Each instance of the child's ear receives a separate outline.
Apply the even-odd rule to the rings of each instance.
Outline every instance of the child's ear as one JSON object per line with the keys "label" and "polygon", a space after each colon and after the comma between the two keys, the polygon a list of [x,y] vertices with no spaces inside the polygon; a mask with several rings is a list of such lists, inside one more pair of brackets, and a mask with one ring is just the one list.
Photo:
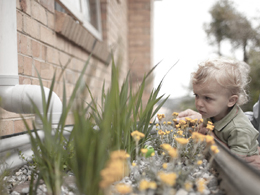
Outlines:
{"label": "child's ear", "polygon": [[235,105],[235,104],[238,100],[238,96],[237,95],[234,95],[230,96],[228,104],[228,107],[231,107]]}

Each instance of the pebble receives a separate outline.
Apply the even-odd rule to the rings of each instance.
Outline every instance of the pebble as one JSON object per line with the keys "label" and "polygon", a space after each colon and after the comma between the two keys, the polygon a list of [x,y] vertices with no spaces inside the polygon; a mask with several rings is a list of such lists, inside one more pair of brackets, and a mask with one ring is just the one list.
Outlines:
{"label": "pebble", "polygon": [[[7,188],[8,194],[15,195],[27,195],[29,192],[29,185],[31,177],[31,174],[35,167],[25,165],[16,172],[13,175],[3,178],[8,184]],[[206,167],[208,162],[204,158],[203,163],[200,167],[194,169],[188,176],[188,180],[193,180],[200,177],[204,178],[207,182],[207,187],[202,194],[207,195],[211,194],[226,195],[219,188],[218,183],[218,179],[212,174],[208,171],[204,171],[203,167]],[[139,165],[139,169],[133,167],[129,177],[125,177],[121,182],[125,183],[133,187],[137,187],[137,183],[142,177],[142,171],[151,165],[148,162],[148,164],[141,159],[140,160]],[[75,195],[73,191],[68,189],[76,190],[76,185],[74,179],[73,173],[69,173],[67,178],[68,182],[61,187],[61,195]],[[189,192],[182,188],[180,188],[176,193],[176,195],[199,195],[199,193],[193,191]],[[45,184],[40,184],[37,190],[37,195],[47,195],[47,189]],[[157,168],[162,166],[161,159],[157,156],[154,164],[158,165]],[[18,185],[22,186],[22,189],[15,188],[16,191],[14,191],[14,187]],[[181,165],[184,171],[186,169],[185,165]],[[27,182],[27,186],[23,184]]]}
{"label": "pebble", "polygon": [[175,195],[188,195],[188,192],[182,188],[180,189],[179,189]]}

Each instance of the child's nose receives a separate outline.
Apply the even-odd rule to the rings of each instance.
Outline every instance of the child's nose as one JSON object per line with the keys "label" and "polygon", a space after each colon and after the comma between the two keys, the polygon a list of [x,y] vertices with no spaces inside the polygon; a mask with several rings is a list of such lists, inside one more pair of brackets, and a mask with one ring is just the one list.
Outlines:
{"label": "child's nose", "polygon": [[196,103],[195,101],[196,107],[203,107],[203,103],[201,99],[197,98],[199,99],[196,99]]}

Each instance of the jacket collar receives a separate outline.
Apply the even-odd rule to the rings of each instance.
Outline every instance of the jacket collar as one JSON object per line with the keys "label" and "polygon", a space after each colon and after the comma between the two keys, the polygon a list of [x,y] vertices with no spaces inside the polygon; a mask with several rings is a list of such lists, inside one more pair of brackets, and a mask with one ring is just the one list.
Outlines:
{"label": "jacket collar", "polygon": [[239,107],[235,104],[229,113],[222,119],[221,120],[214,123],[214,129],[218,131],[220,131],[229,123],[237,116],[239,109]]}

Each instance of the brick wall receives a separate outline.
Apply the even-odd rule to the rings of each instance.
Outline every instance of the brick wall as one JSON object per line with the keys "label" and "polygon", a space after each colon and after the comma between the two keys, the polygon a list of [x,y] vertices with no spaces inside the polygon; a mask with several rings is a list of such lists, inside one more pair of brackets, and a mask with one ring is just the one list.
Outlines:
{"label": "brick wall", "polygon": [[[53,73],[56,71],[57,76],[54,91],[62,100],[62,80],[58,80],[58,77],[61,73],[63,68],[69,63],[63,75],[64,79],[65,77],[67,96],[70,96],[82,68],[89,56],[89,52],[85,48],[70,40],[61,33],[55,31],[56,22],[55,17],[54,0],[16,0],[17,20],[17,38],[18,60],[19,82],[21,85],[26,84],[39,85],[36,68],[43,81],[43,85],[49,89]],[[152,64],[152,46],[151,41],[152,37],[151,32],[152,27],[151,20],[152,8],[153,2],[149,0],[131,0],[127,1],[119,0],[100,0],[101,6],[102,29],[103,39],[101,43],[106,45],[108,49],[114,52],[115,59],[121,67],[121,82],[125,77],[129,69],[129,64],[132,64],[131,68],[134,72],[134,81],[141,79],[144,73],[149,70]],[[108,88],[110,81],[111,65],[107,65],[97,57],[93,57],[90,61],[85,75],[86,81],[95,97],[99,97],[104,79]],[[11,113],[0,108],[1,128],[0,135],[7,135],[26,131],[19,114]],[[27,121],[31,121],[34,115],[28,114],[24,116]],[[67,124],[73,124],[72,118],[68,118]]]}
{"label": "brick wall", "polygon": [[[135,0],[129,0],[128,3],[128,40],[129,48],[128,53],[130,69],[131,69],[132,83],[137,86],[143,78],[144,74],[148,72],[152,68],[153,64],[153,59],[152,61],[153,53],[153,0],[141,0],[143,1]],[[143,98],[144,102],[149,98],[149,94],[152,88],[152,82],[148,83],[145,90],[145,94]]]}

